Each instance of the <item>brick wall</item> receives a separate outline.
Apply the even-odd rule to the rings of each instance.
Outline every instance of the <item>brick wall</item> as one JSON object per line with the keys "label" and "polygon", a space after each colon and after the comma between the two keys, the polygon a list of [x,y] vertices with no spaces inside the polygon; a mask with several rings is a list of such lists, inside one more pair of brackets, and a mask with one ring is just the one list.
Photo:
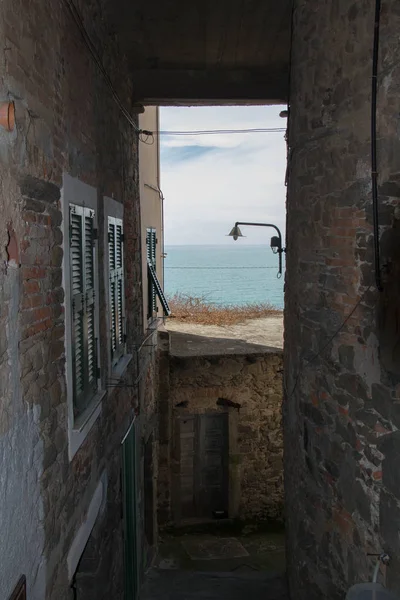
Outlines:
{"label": "brick wall", "polygon": [[[394,559],[387,573],[387,585],[400,591],[398,562],[399,542],[397,532],[400,515],[400,491],[394,467],[399,457],[398,429],[399,374],[396,357],[398,338],[398,213],[400,161],[398,102],[400,83],[398,65],[400,13],[397,2],[389,0],[382,3],[378,109],[378,160],[384,291],[379,295],[374,285],[370,160],[370,124],[371,76],[375,2],[301,1],[295,1],[290,108],[285,334],[286,396],[284,413],[286,504],[290,582],[293,598],[343,598],[349,584],[370,579],[374,562],[366,553],[387,550]],[[344,322],[341,331],[331,338]]]}
{"label": "brick wall", "polygon": [[[64,3],[60,0],[32,0],[28,7],[21,1],[4,0],[0,7],[0,37],[4,42],[0,72],[0,100],[14,99],[16,106],[16,128],[13,133],[0,132],[0,196],[2,220],[0,227],[0,284],[1,294],[0,321],[3,333],[0,344],[0,367],[2,392],[0,396],[0,496],[5,499],[5,518],[0,525],[0,537],[6,541],[1,552],[0,597],[7,598],[20,575],[26,573],[29,600],[70,598],[67,557],[72,542],[84,517],[101,474],[108,473],[108,505],[120,513],[120,443],[134,412],[141,412],[139,400],[154,375],[154,352],[149,354],[146,378],[142,376],[141,355],[137,362],[135,350],[142,335],[140,233],[138,191],[137,136],[118,110],[110,92],[93,61]],[[125,376],[131,387],[108,392],[103,402],[102,412],[79,451],[71,462],[68,457],[65,345],[64,291],[62,285],[63,249],[61,193],[64,172],[96,188],[99,208],[99,241],[103,239],[103,195],[124,203],[125,222],[127,349],[135,356]],[[133,82],[100,0],[78,3],[86,27],[100,52],[103,61],[126,108],[131,111]],[[103,247],[99,243],[100,333],[102,384],[106,388],[108,359],[106,338],[105,291],[103,272]],[[109,587],[101,592],[120,598],[123,562],[119,551],[111,556]],[[104,537],[121,539],[121,519],[106,518]],[[138,430],[142,429],[153,417],[150,409],[139,421]]]}

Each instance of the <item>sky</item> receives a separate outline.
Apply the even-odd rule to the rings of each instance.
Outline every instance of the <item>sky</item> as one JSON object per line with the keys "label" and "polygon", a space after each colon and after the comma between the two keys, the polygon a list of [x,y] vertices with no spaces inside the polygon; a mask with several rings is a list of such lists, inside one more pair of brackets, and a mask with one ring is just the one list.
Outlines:
{"label": "sky", "polygon": [[[236,221],[270,222],[278,225],[284,236],[286,188],[284,184],[286,165],[286,145],[283,132],[266,133],[202,135],[196,136],[161,136],[161,186],[165,199],[165,245],[216,245],[232,243],[232,238],[226,236]],[[160,130],[173,131],[286,127],[286,119],[279,117],[280,110],[287,107],[273,106],[226,107],[160,107]],[[246,237],[239,241],[244,244],[264,244],[273,235],[273,231],[255,227],[243,227],[242,232]]]}

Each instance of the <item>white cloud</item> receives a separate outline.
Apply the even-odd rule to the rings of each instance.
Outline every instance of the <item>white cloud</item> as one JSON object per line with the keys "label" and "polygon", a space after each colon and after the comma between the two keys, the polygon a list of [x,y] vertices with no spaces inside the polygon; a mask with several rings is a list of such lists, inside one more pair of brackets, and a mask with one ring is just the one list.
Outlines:
{"label": "white cloud", "polygon": [[[286,146],[283,133],[260,133],[256,134],[225,134],[183,137],[162,137],[161,185],[165,196],[165,244],[217,244],[232,243],[231,238],[225,237],[236,220],[276,223],[283,231],[285,223],[285,206],[286,190],[284,183],[286,164]],[[280,106],[266,107],[213,107],[161,108],[161,130],[234,129],[284,127],[287,121],[279,117]],[[267,242],[272,232],[261,229],[243,227],[243,233],[248,236],[241,243],[254,244]]]}

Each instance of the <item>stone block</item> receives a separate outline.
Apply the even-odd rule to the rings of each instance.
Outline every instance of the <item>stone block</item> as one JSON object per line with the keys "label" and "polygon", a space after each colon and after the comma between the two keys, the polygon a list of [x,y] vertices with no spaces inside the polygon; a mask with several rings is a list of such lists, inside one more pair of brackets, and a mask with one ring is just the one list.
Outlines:
{"label": "stone block", "polygon": [[30,175],[26,175],[20,179],[19,183],[22,196],[51,204],[57,202],[60,197],[60,189],[55,185],[49,182]]}

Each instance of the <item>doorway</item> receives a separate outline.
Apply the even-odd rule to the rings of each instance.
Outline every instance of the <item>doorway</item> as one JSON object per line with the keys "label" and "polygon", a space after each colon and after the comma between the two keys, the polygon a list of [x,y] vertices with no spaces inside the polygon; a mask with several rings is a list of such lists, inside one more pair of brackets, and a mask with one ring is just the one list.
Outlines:
{"label": "doorway", "polygon": [[224,413],[213,413],[209,414],[186,415],[179,418],[180,466],[180,516],[181,520],[190,519],[208,519],[228,515],[228,492],[229,486],[228,463],[228,415]]}

